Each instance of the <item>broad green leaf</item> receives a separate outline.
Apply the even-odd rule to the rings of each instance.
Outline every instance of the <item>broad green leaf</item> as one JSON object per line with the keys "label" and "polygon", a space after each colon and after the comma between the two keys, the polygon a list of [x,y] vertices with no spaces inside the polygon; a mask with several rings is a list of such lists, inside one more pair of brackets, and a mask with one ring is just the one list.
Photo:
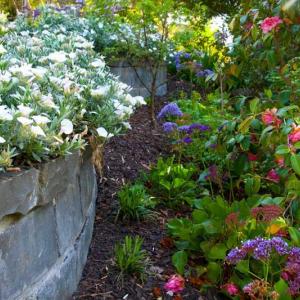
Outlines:
{"label": "broad green leaf", "polygon": [[224,244],[220,243],[218,244],[217,244],[212,247],[207,255],[208,258],[214,260],[219,260],[217,259],[223,260],[225,258],[227,250],[228,250],[226,246]]}
{"label": "broad green leaf", "polygon": [[290,152],[290,148],[286,145],[279,145],[276,149],[276,154],[281,155],[286,154]]}
{"label": "broad green leaf", "polygon": [[300,156],[296,154],[292,154],[291,157],[291,164],[293,169],[297,175],[300,175]]}
{"label": "broad green leaf", "polygon": [[259,99],[258,98],[254,98],[254,99],[250,101],[250,110],[252,113],[256,113],[258,107],[259,101]]}
{"label": "broad green leaf", "polygon": [[299,247],[300,245],[300,234],[299,230],[295,229],[297,228],[291,227],[289,229],[289,233],[293,243],[294,244]]}
{"label": "broad green leaf", "polygon": [[186,266],[188,260],[188,256],[186,252],[184,251],[177,251],[172,257],[172,262],[179,274],[183,275],[185,266]]}
{"label": "broad green leaf", "polygon": [[292,299],[290,294],[289,292],[289,288],[287,283],[282,279],[280,279],[274,286],[275,290],[279,295],[279,296],[278,300],[290,300]]}

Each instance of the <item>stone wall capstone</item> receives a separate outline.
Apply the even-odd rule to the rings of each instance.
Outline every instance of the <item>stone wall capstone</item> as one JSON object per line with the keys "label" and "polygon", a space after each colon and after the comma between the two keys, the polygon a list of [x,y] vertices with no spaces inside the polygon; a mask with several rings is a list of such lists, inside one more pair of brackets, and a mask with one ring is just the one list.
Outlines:
{"label": "stone wall capstone", "polygon": [[92,235],[95,213],[95,203],[97,195],[97,186],[95,170],[91,160],[91,151],[87,150],[82,154],[77,152],[64,158],[59,158],[41,165],[38,169],[34,168],[15,174],[4,174],[0,176],[0,300],[24,300],[28,299],[53,300],[59,300],[70,299],[78,284],[85,264]]}

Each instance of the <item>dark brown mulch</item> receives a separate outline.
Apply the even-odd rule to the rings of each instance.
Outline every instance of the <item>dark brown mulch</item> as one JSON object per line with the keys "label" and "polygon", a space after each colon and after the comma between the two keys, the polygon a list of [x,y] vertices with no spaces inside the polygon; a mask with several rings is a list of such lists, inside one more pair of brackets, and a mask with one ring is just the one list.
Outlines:
{"label": "dark brown mulch", "polygon": [[[116,193],[123,184],[137,178],[141,170],[147,171],[149,164],[155,162],[159,156],[167,154],[168,150],[166,138],[160,130],[153,130],[147,107],[141,107],[130,120],[132,128],[126,135],[112,138],[106,146],[104,156],[104,169],[102,181],[99,181],[99,193],[94,231],[87,264],[84,270],[82,279],[73,299],[125,299],[129,300],[158,299],[153,294],[153,288],[157,288],[156,293],[163,290],[163,285],[169,276],[175,273],[171,261],[171,254],[173,250],[167,247],[168,241],[164,239],[166,235],[165,224],[168,218],[174,216],[173,212],[166,210],[160,210],[154,220],[137,223],[125,224],[115,221],[117,209],[117,200]],[[151,263],[148,268],[149,274],[143,284],[140,280],[130,277],[124,278],[123,283],[117,278],[119,274],[114,265],[114,247],[116,243],[123,240],[126,235],[138,235],[144,238],[143,246],[149,256]],[[182,295],[183,299],[195,300],[200,298],[199,291],[188,285]],[[164,100],[160,100],[157,109],[163,104]],[[164,300],[172,298],[163,294]]]}

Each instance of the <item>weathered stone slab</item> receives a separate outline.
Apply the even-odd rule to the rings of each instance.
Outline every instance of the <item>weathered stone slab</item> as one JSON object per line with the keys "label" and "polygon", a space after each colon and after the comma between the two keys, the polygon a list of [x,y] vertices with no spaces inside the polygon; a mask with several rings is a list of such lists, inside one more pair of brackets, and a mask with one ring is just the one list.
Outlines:
{"label": "weathered stone slab", "polygon": [[80,280],[83,269],[86,262],[89,246],[92,236],[95,213],[95,198],[89,207],[86,221],[80,234],[74,245],[67,249],[63,256],[59,258],[57,262],[48,273],[44,276],[34,285],[26,290],[21,296],[16,298],[16,300],[65,300],[70,299],[74,291],[75,291]]}
{"label": "weathered stone slab", "polygon": [[79,181],[80,187],[80,194],[82,206],[83,215],[86,216],[88,209],[90,206],[92,199],[96,198],[97,194],[97,183],[96,176],[93,164],[92,163],[91,157],[92,153],[90,148],[83,154],[82,158],[82,162],[80,176],[79,178],[80,182]]}
{"label": "weathered stone slab", "polygon": [[52,206],[46,206],[32,212],[9,226],[0,227],[0,300],[12,299],[14,294],[22,291],[29,285],[33,284],[38,276],[51,268],[58,258],[58,248],[56,238],[56,231],[54,210]]}
{"label": "weathered stone slab", "polygon": [[[132,87],[132,91],[129,93],[133,96],[142,96],[146,98],[150,96],[149,90],[151,90],[152,81],[153,81],[152,69],[144,63],[139,64],[141,65],[132,66],[125,61],[120,61],[113,64],[110,67],[111,72],[115,75],[119,77],[120,81],[121,81]],[[166,66],[162,66],[159,70],[157,74],[156,83],[156,96],[163,96],[167,94],[167,70]]]}
{"label": "weathered stone slab", "polygon": [[53,300],[68,300],[76,289],[85,263],[91,238],[95,212],[95,204],[97,193],[96,175],[91,160],[92,151],[86,151],[82,157],[79,152],[44,164],[38,170],[34,169],[0,179],[0,216],[4,217],[0,221],[0,300],[30,299]]}
{"label": "weathered stone slab", "polygon": [[19,213],[24,215],[28,213],[31,209],[35,207],[38,201],[38,183],[39,171],[33,168],[31,169],[17,174],[5,175],[0,177],[0,220],[5,216],[12,214]]}
{"label": "weathered stone slab", "polygon": [[[74,185],[69,184],[66,189],[63,193],[57,195],[57,198],[55,202],[55,210],[57,226],[57,233],[60,253],[63,253],[69,246],[74,244],[76,239],[80,233],[82,229],[84,222],[81,205],[79,185],[77,179],[76,181],[77,185],[73,184]],[[85,196],[90,197],[89,201],[92,201],[91,194]]]}
{"label": "weathered stone slab", "polygon": [[39,180],[40,182],[40,187],[39,204],[42,205],[53,201],[60,195],[65,192],[69,184],[72,184],[76,179],[79,174],[80,168],[80,151],[62,158],[57,159],[44,164],[41,167]]}

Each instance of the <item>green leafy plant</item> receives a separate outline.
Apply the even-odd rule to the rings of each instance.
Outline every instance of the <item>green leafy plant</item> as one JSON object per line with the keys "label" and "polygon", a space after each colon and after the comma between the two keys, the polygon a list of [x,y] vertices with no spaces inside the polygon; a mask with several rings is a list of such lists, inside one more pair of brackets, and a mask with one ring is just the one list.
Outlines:
{"label": "green leafy plant", "polygon": [[115,261],[117,268],[120,270],[122,278],[125,274],[134,275],[143,278],[145,271],[145,266],[147,258],[145,250],[142,250],[143,239],[138,236],[134,237],[126,236],[123,243],[117,243],[115,247]]}
{"label": "green leafy plant", "polygon": [[198,187],[196,182],[192,178],[196,171],[195,167],[191,165],[185,166],[183,164],[179,164],[175,162],[175,158],[174,156],[165,160],[160,158],[155,166],[151,170],[148,176],[147,184],[151,193],[165,204],[172,207],[185,202],[191,204],[197,195],[198,191]]}
{"label": "green leafy plant", "polygon": [[119,202],[120,207],[118,213],[117,218],[121,217],[122,219],[135,220],[140,220],[150,215],[151,215],[151,209],[154,207],[155,203],[153,200],[153,198],[148,195],[144,186],[140,184],[136,184],[132,185],[126,185],[120,190],[118,194]]}

